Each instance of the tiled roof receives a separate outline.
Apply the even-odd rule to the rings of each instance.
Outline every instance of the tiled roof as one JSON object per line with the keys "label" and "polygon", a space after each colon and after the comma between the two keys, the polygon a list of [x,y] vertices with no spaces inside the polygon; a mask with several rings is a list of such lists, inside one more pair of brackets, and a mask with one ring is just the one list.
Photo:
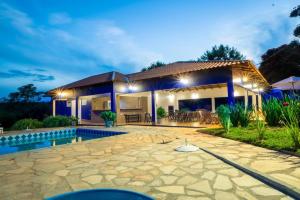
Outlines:
{"label": "tiled roof", "polygon": [[253,64],[248,60],[234,60],[232,61],[212,61],[198,62],[194,61],[178,62],[168,64],[162,67],[157,68],[147,71],[134,73],[125,75],[118,72],[110,72],[102,74],[94,75],[72,83],[63,86],[58,88],[68,89],[81,87],[98,84],[110,82],[115,81],[135,81],[160,77],[196,71],[225,67],[232,67],[242,65],[249,67],[258,77],[260,77],[267,83],[264,78],[259,72]]}
{"label": "tiled roof", "polygon": [[248,62],[249,61],[243,60],[245,61],[215,61],[197,62],[193,61],[189,62],[177,62],[168,64],[162,67],[157,68],[147,71],[130,74],[127,75],[130,80],[133,81],[146,79],[165,76],[178,74],[190,72],[194,71],[210,69],[224,67],[240,64]]}
{"label": "tiled roof", "polygon": [[109,82],[116,81],[124,81],[128,78],[126,76],[118,72],[107,72],[109,73],[100,74],[88,77],[72,83],[59,87],[65,89],[75,88],[92,85]]}

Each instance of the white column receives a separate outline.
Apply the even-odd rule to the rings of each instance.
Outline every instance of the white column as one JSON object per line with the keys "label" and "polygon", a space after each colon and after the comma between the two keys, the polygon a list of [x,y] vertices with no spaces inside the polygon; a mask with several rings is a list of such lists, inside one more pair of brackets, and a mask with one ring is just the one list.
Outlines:
{"label": "white column", "polygon": [[252,102],[254,110],[257,111],[257,110],[256,101],[257,103],[256,98],[256,93],[253,93],[252,98]]}
{"label": "white column", "polygon": [[71,116],[76,117],[76,100],[71,100]]}
{"label": "white column", "polygon": [[78,122],[80,125],[81,121],[81,101],[82,101],[79,97],[78,99],[78,104],[77,102],[78,110]]}
{"label": "white column", "polygon": [[245,110],[248,106],[248,90],[246,89],[244,89],[244,98],[245,106]]}
{"label": "white column", "polygon": [[52,106],[53,116],[57,115],[56,114],[56,100],[53,100],[52,102]]}
{"label": "white column", "polygon": [[215,103],[215,99],[213,96],[211,99],[212,109],[212,113],[215,113],[216,111]]}
{"label": "white column", "polygon": [[258,95],[258,104],[259,110],[262,110],[262,97],[260,93]]}

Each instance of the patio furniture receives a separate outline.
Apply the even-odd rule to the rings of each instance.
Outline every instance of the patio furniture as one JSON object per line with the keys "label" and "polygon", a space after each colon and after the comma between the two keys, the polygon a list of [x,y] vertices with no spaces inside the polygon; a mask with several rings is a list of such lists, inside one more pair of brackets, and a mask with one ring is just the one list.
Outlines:
{"label": "patio furniture", "polygon": [[287,78],[273,84],[272,83],[272,87],[282,90],[299,90],[300,88],[300,77],[290,76],[292,77]]}
{"label": "patio furniture", "polygon": [[210,124],[215,123],[219,120],[216,119],[217,116],[214,115],[209,111],[205,109],[200,109],[199,112],[201,117],[200,118],[199,122],[203,124]]}
{"label": "patio furniture", "polygon": [[168,119],[173,121],[174,119],[175,121],[175,112],[174,111],[170,111],[168,114]]}
{"label": "patio furniture", "polygon": [[141,122],[141,115],[139,114],[125,114],[125,121],[126,123],[135,122]]}
{"label": "patio furniture", "polygon": [[151,113],[145,113],[145,115],[144,122],[148,123],[152,122],[152,118],[150,114]]}
{"label": "patio furniture", "polygon": [[217,113],[211,113],[212,124],[219,124],[219,119]]}

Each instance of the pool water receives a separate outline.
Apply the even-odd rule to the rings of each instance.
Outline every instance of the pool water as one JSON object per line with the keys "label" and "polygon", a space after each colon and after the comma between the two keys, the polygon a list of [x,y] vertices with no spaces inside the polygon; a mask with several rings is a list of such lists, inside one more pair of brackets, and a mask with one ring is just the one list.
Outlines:
{"label": "pool water", "polygon": [[57,145],[78,143],[83,141],[90,140],[98,138],[106,137],[123,134],[126,132],[119,132],[99,130],[95,129],[75,128],[69,128],[67,129],[61,129],[38,133],[27,133],[15,135],[7,136],[0,136],[0,155],[5,154],[23,151],[43,148],[57,146]]}

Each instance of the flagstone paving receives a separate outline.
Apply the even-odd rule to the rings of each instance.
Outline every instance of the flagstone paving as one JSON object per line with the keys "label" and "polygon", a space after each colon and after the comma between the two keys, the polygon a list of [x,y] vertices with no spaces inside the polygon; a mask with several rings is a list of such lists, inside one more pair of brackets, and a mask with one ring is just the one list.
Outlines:
{"label": "flagstone paving", "polygon": [[[233,159],[246,158],[253,160],[257,152],[256,147],[251,147],[249,151],[241,150],[245,145],[240,143],[240,147],[234,149],[230,144],[229,148],[225,147],[227,142],[222,138],[210,137],[196,132],[197,129],[181,128],[141,127],[128,126],[111,129],[127,131],[128,134],[87,141],[70,145],[63,145],[50,148],[6,155],[0,157],[0,200],[25,199],[35,200],[74,190],[97,188],[124,188],[146,193],[158,199],[174,200],[215,199],[219,200],[252,199],[277,199],[284,200],[290,198],[257,180],[226,164],[201,150],[193,153],[182,153],[174,151],[174,148],[183,143],[185,137],[192,143],[196,143],[207,148],[216,148],[215,151],[223,155],[223,151],[218,151],[223,147],[226,156],[234,155]],[[278,162],[272,168],[271,172],[277,178],[288,174],[272,169],[278,169]],[[254,161],[249,161],[250,165],[262,166]],[[298,170],[293,170],[294,178],[299,174]],[[266,156],[256,161],[267,160]],[[291,166],[285,170],[291,170]],[[297,180],[291,179],[292,182]]]}
{"label": "flagstone paving", "polygon": [[300,193],[300,158],[275,151],[262,148],[232,140],[227,139],[213,136],[205,134],[199,134],[192,139],[193,143],[200,146],[210,150],[210,151],[237,163],[254,171],[260,173],[289,187]]}

